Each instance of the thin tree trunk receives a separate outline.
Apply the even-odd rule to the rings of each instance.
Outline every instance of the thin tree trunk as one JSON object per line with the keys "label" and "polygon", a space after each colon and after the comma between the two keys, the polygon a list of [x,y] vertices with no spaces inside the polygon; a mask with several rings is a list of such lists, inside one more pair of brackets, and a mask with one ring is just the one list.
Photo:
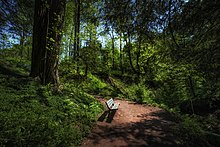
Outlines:
{"label": "thin tree trunk", "polygon": [[121,73],[123,76],[124,70],[123,69],[122,56],[122,35],[120,33],[120,47],[119,45],[120,53],[120,65]]}
{"label": "thin tree trunk", "polygon": [[23,55],[24,45],[25,38],[25,34],[23,30],[20,36],[20,50],[19,54],[22,60]]}
{"label": "thin tree trunk", "polygon": [[88,73],[88,63],[86,63],[85,68],[85,77],[87,77]]}
{"label": "thin tree trunk", "polygon": [[72,41],[73,35],[74,27],[72,27],[71,32],[69,43],[69,57],[72,58],[73,58],[73,53],[74,55],[73,50]]}
{"label": "thin tree trunk", "polygon": [[139,80],[140,72],[140,68],[139,61],[141,46],[141,36],[140,39],[138,43],[138,47],[137,50],[138,50],[136,55],[136,59],[137,73],[137,77]]}
{"label": "thin tree trunk", "polygon": [[77,64],[77,73],[79,73],[79,63],[80,49],[80,0],[76,0],[78,1],[77,4],[78,2],[77,12],[78,10],[77,15],[77,55],[76,59],[78,60],[76,60]]}
{"label": "thin tree trunk", "polygon": [[128,49],[128,53],[130,66],[131,68],[134,73],[137,73],[133,65],[131,53],[132,46],[130,37],[129,35],[128,42],[128,46],[129,44]]}
{"label": "thin tree trunk", "polygon": [[113,28],[111,34],[112,32],[112,55],[113,53],[112,58],[112,69],[115,69],[115,50],[114,39],[114,35]]}
{"label": "thin tree trunk", "polygon": [[77,35],[78,37],[77,32],[77,26],[78,28],[77,21],[78,23],[77,18],[77,11],[78,13],[77,9],[78,7],[77,2],[78,0],[73,1],[75,2],[75,6],[74,21],[74,48],[73,57],[73,61],[76,61],[76,56],[77,52],[76,54],[77,50]]}
{"label": "thin tree trunk", "polygon": [[[190,89],[191,94],[193,98],[193,100],[196,96],[193,83],[192,78],[191,76],[188,76]],[[191,108],[194,115],[194,108],[192,98],[190,97]]]}
{"label": "thin tree trunk", "polygon": [[75,27],[74,34],[74,57],[73,55],[74,59],[74,60],[76,63],[77,72],[79,72],[79,68],[78,63],[79,65],[78,61],[79,63],[79,57],[80,53],[79,55],[80,41],[80,0],[76,0],[74,1],[75,3],[75,17],[74,15],[75,19],[74,26]]}
{"label": "thin tree trunk", "polygon": [[169,6],[168,17],[169,25],[168,23],[170,33],[173,41],[177,48],[179,48],[179,45],[176,40],[174,35],[172,26],[171,25],[171,10],[172,4],[172,0],[169,0]]}

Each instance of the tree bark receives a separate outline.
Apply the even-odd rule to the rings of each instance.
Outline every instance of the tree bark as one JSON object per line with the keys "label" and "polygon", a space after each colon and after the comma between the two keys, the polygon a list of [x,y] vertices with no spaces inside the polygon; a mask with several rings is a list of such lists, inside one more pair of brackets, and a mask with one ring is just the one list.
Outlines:
{"label": "tree bark", "polygon": [[34,27],[33,30],[33,42],[32,59],[31,72],[30,76],[35,77],[39,77],[41,81],[41,83],[45,85],[46,84],[51,83],[55,85],[59,85],[58,67],[59,55],[61,43],[63,25],[64,19],[66,0],[36,0],[35,3]]}
{"label": "tree bark", "polygon": [[135,69],[133,65],[131,53],[132,46],[130,37],[129,35],[128,42],[128,46],[129,44],[128,49],[128,53],[130,66],[134,73],[138,73],[137,72]]}
{"label": "tree bark", "polygon": [[20,35],[20,50],[19,54],[22,60],[24,49],[25,35],[24,30],[23,30]]}
{"label": "tree bark", "polygon": [[77,73],[79,73],[79,64],[78,66],[79,62],[80,50],[80,0],[77,0],[78,5],[77,10],[77,56],[76,60],[77,64]]}
{"label": "tree bark", "polygon": [[137,76],[138,80],[140,76],[140,67],[139,62],[141,47],[141,42],[142,44],[141,40],[141,36],[138,43],[138,46],[136,56],[136,60],[137,72]]}
{"label": "tree bark", "polygon": [[[80,35],[79,37],[80,33],[80,0],[76,0],[74,1],[75,3],[75,14],[74,18],[75,16],[74,23],[74,55],[73,57],[74,59],[77,63],[78,64],[79,53],[80,43]],[[77,64],[77,68],[78,70],[78,66]]]}
{"label": "tree bark", "polygon": [[[189,84],[191,94],[193,98],[194,100],[196,96],[196,94],[195,93],[193,81],[191,76],[188,76]],[[191,108],[194,115],[194,108],[192,99],[190,96],[190,100]]]}
{"label": "tree bark", "polygon": [[168,18],[168,25],[171,36],[173,41],[177,48],[179,48],[179,45],[176,40],[174,34],[173,29],[171,25],[171,12],[172,4],[172,0],[169,0],[169,5]]}
{"label": "tree bark", "polygon": [[122,34],[120,34],[120,47],[119,45],[120,53],[120,65],[121,73],[123,76],[124,70],[123,69],[122,56]]}
{"label": "tree bark", "polygon": [[70,59],[73,58],[74,52],[73,54],[74,50],[73,52],[74,49],[73,48],[72,41],[73,35],[74,27],[71,28],[71,33],[69,41],[69,55]]}
{"label": "tree bark", "polygon": [[37,77],[42,78],[43,75],[42,70],[45,56],[46,46],[46,41],[48,29],[49,15],[49,11],[47,7],[43,7],[44,4],[50,2],[47,0],[48,1],[40,0],[36,0],[35,3],[34,23],[33,28],[33,37],[32,50],[32,54],[31,71],[30,76],[33,77]]}
{"label": "tree bark", "polygon": [[78,10],[77,12],[78,7],[77,2],[78,0],[73,1],[75,2],[75,6],[74,17],[74,43],[73,47],[74,45],[73,58],[73,62],[75,60],[76,62],[76,56],[77,52],[76,54],[77,50],[77,35],[78,37],[77,30],[78,30],[77,27],[78,27],[77,23],[78,21],[77,20],[77,16]]}
{"label": "tree bark", "polygon": [[112,55],[113,53],[112,58],[112,68],[114,71],[115,67],[115,46],[114,42],[115,38],[114,37],[114,33],[113,28],[111,34],[112,32],[112,39],[111,37],[112,41]]}

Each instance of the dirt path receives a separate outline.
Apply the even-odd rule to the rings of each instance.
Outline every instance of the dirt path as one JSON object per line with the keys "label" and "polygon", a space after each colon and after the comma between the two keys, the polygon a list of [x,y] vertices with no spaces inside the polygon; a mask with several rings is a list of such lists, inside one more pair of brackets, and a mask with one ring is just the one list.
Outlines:
{"label": "dirt path", "polygon": [[[108,112],[106,111],[100,116],[97,125],[93,129],[86,139],[82,142],[81,147],[108,147],[139,146],[160,147],[175,146],[179,146],[179,142],[176,137],[172,133],[172,128],[175,124],[170,115],[166,112],[156,107],[146,106],[122,100],[114,100],[120,103],[119,110],[118,109],[114,116],[114,113],[110,115],[109,119],[106,119]],[[99,100],[104,104],[104,99]]]}

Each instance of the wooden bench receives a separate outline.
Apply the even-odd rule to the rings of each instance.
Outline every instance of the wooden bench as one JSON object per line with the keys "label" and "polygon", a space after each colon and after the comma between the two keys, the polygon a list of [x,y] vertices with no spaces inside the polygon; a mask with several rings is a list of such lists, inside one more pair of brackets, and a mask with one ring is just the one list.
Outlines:
{"label": "wooden bench", "polygon": [[109,110],[110,111],[114,110],[118,110],[118,108],[120,104],[119,103],[115,103],[113,99],[112,98],[110,99],[106,102],[106,104]]}

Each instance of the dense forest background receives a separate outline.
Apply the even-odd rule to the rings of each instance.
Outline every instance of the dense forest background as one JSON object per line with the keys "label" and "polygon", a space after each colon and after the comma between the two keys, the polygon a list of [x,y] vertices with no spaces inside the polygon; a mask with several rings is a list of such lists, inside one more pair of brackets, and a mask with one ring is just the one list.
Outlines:
{"label": "dense forest background", "polygon": [[220,51],[220,0],[154,0],[69,0],[0,0],[0,88],[1,92],[0,99],[0,130],[0,145],[6,146],[15,145],[21,146],[38,144],[46,146],[69,145],[78,145],[82,139],[89,131],[96,118],[97,114],[101,112],[103,108],[96,100],[94,96],[126,98],[141,103],[145,103],[161,107],[174,114],[181,121],[179,131],[186,145],[209,146],[219,146],[220,130]]}

